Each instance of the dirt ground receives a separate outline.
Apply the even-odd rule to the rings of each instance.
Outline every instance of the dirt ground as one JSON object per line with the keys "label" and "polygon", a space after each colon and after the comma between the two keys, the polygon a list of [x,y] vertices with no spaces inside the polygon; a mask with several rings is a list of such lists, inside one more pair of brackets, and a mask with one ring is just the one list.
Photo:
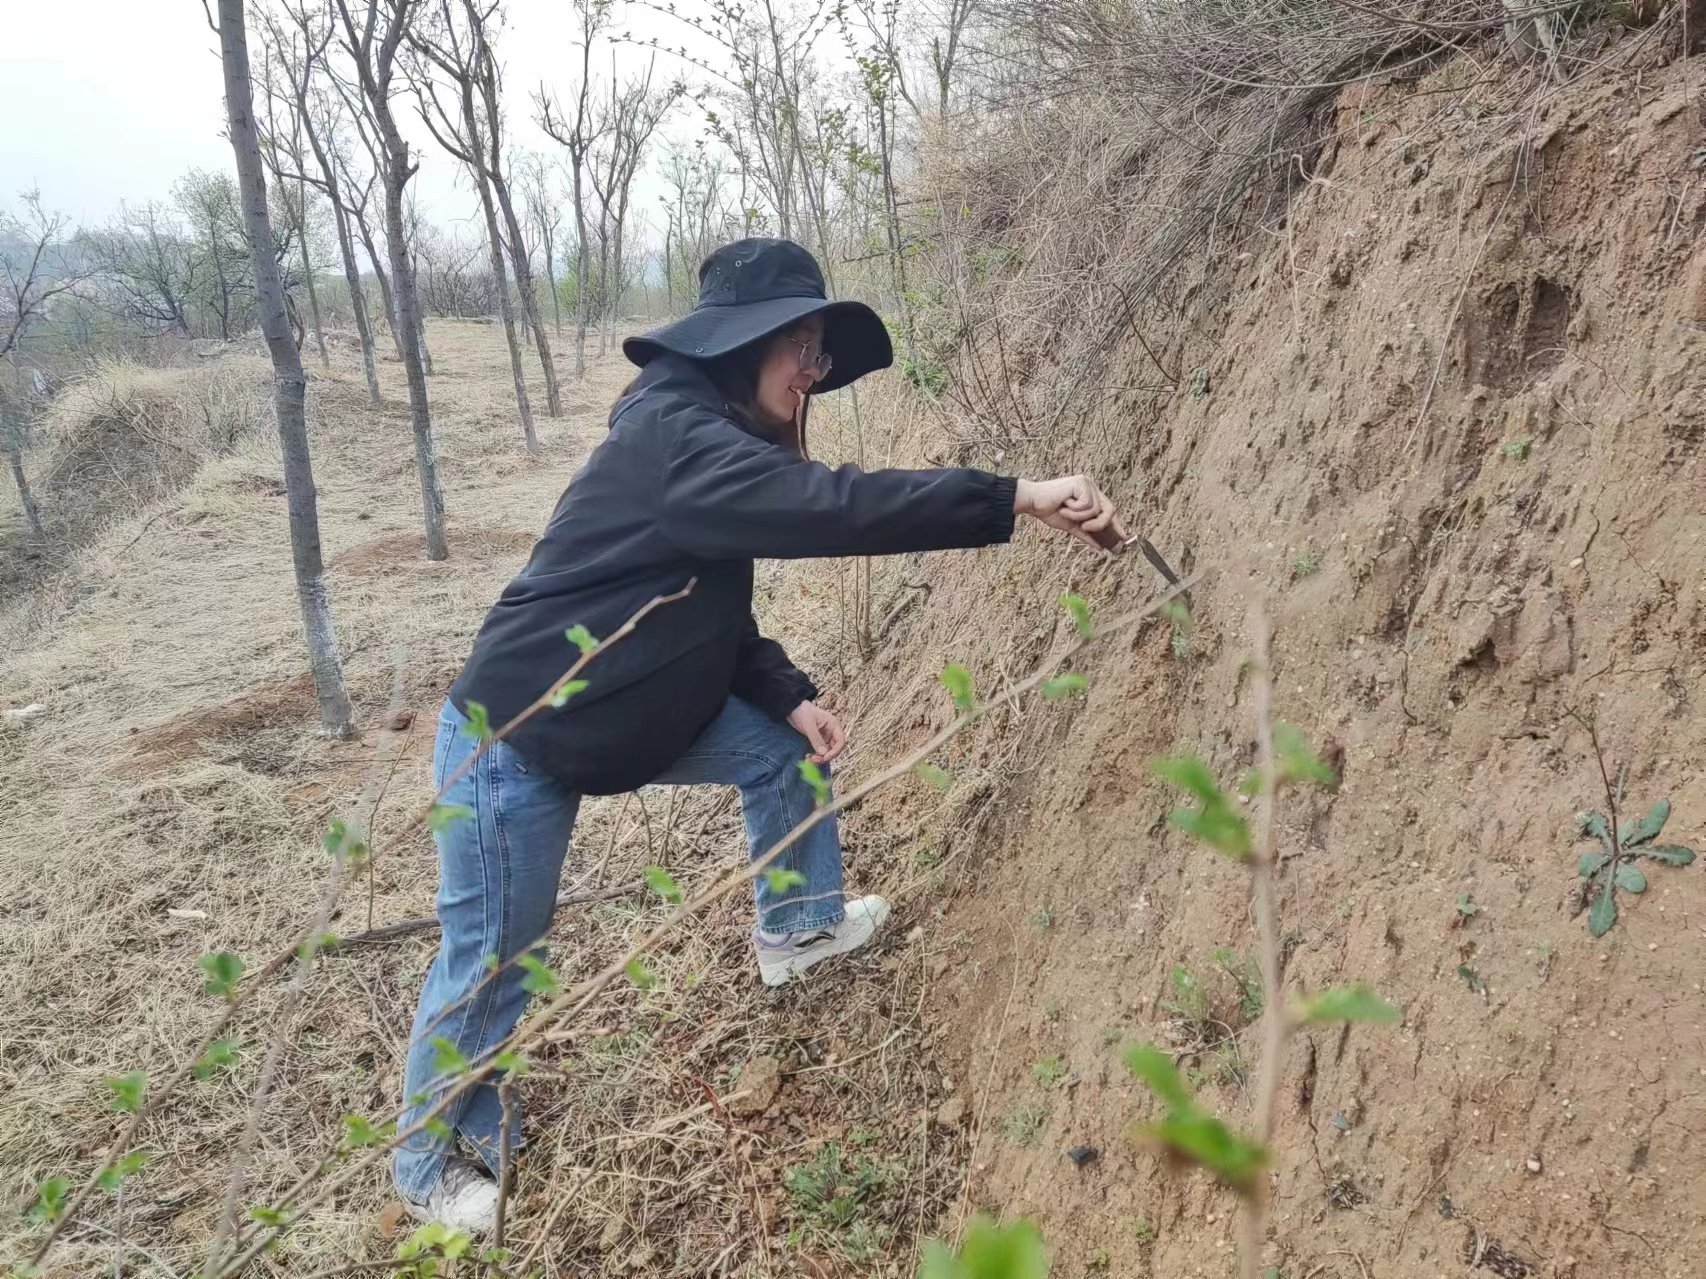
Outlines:
{"label": "dirt ground", "polygon": [[[969,810],[934,828],[950,850],[939,934],[956,945],[926,1004],[949,1029],[949,1068],[977,1123],[968,1201],[1039,1220],[1065,1275],[1231,1275],[1235,1198],[1200,1176],[1169,1170],[1132,1130],[1154,1107],[1114,1054],[1128,1038],[1163,1042],[1224,1115],[1249,1122],[1254,937],[1245,873],[1164,824],[1177,796],[1148,775],[1148,761],[1182,747],[1200,752],[1230,786],[1253,758],[1246,612],[1260,597],[1276,622],[1277,713],[1342,758],[1343,789],[1282,804],[1282,930],[1291,990],[1363,979],[1405,1010],[1401,1026],[1311,1032],[1293,1041],[1283,1064],[1271,1264],[1286,1276],[1699,1274],[1706,1082],[1706,922],[1699,867],[1655,870],[1603,939],[1589,937],[1577,887],[1577,813],[1606,806],[1596,758],[1576,713],[1596,719],[1610,768],[1628,765],[1626,809],[1675,804],[1665,838],[1699,849],[1706,834],[1706,466],[1705,86],[1697,64],[1655,78],[1596,80],[1510,107],[1510,84],[1476,92],[1460,63],[1408,85],[1345,91],[1283,227],[1221,251],[1147,336],[1178,385],[1149,406],[1112,403],[1017,463],[1031,472],[1069,465],[1099,474],[1175,563],[1205,572],[1188,636],[1158,624],[1090,661],[1088,699],[998,722],[940,762],[976,777]],[[1069,628],[1054,600],[1072,588],[1105,615],[1145,597],[1156,581],[1141,559],[1107,566],[1025,535],[1015,548],[919,565],[929,604],[906,614],[858,692],[861,731],[905,746],[946,715],[930,680],[948,659],[966,661],[984,688],[1026,672]],[[1108,382],[1154,380],[1149,354],[1129,343],[1115,353]],[[1085,1145],[1099,1156],[1077,1168],[1065,1152]],[[900,826],[906,803],[878,807]]]}
{"label": "dirt ground", "polygon": [[[913,1274],[918,1238],[952,1232],[975,1207],[1037,1218],[1065,1276],[1232,1275],[1233,1196],[1165,1165],[1134,1130],[1153,1110],[1114,1052],[1128,1038],[1168,1044],[1210,1105],[1248,1122],[1253,938],[1245,873],[1172,832],[1149,760],[1189,747],[1231,784],[1252,756],[1245,611],[1259,597],[1274,619],[1278,714],[1342,755],[1343,788],[1284,801],[1281,915],[1291,990],[1363,979],[1405,1010],[1402,1024],[1301,1035],[1283,1063],[1270,1263],[1289,1279],[1695,1274],[1703,1246],[1706,924],[1700,867],[1658,866],[1597,941],[1579,911],[1577,813],[1604,805],[1598,766],[1577,714],[1591,717],[1634,810],[1672,800],[1666,840],[1706,849],[1706,472],[1705,88],[1696,62],[1641,79],[1591,80],[1511,108],[1454,64],[1408,84],[1345,91],[1279,233],[1221,245],[1148,339],[1176,384],[1156,399],[1114,403],[1002,458],[1002,470],[1094,472],[1177,565],[1203,574],[1188,635],[1156,622],[1090,653],[1086,698],[998,713],[943,752],[950,790],[902,781],[847,819],[852,880],[896,899],[898,922],[879,953],[797,989],[767,994],[749,969],[745,908],[716,910],[664,957],[659,990],[616,993],[561,1037],[528,1091],[537,1144],[521,1165],[515,1239],[550,1274]],[[311,735],[273,450],[254,442],[207,466],[132,548],[140,516],[86,553],[75,583],[9,606],[0,702],[48,709],[4,738],[0,978],[11,992],[0,1030],[0,1194],[20,1204],[41,1175],[85,1166],[114,1131],[102,1079],[138,1065],[162,1074],[211,1015],[194,960],[221,946],[260,960],[299,927],[326,869],[316,836],[387,760],[377,726],[398,704],[415,715],[380,812],[378,844],[426,794],[425,734],[477,624],[601,424],[624,367],[602,360],[534,462],[518,448],[495,329],[437,324],[433,392],[451,512],[451,562],[419,559],[406,420],[399,398],[370,413],[353,363],[316,380],[316,459],[340,631],[366,735],[337,745]],[[855,782],[947,720],[936,672],[958,659],[987,691],[1028,674],[1070,629],[1055,600],[1074,589],[1103,617],[1152,596],[1156,580],[1141,559],[1107,562],[1026,528],[1011,547],[879,564],[870,660],[854,653],[841,603],[858,584],[853,566],[766,566],[760,615],[853,721]],[[335,1142],[340,1115],[393,1102],[402,1041],[429,937],[328,956],[308,989],[253,1175],[253,1203]],[[240,1068],[149,1128],[152,1170],[59,1256],[67,1276],[107,1264],[115,1230],[187,1272],[204,1247],[275,1000],[255,1010]],[[729,797],[658,793],[586,813],[565,887],[621,889],[658,861],[692,887],[741,856]],[[293,1231],[273,1270],[294,1274],[386,1249],[397,1227],[377,1174]],[[423,836],[387,852],[334,927],[344,933],[427,913],[434,867]],[[657,911],[638,893],[563,912],[553,941],[566,974],[589,972]],[[903,401],[891,375],[861,402],[887,459],[950,458],[933,410]],[[827,403],[817,451],[852,452],[846,407]],[[1120,344],[1107,381],[1144,382],[1146,353]],[[1032,362],[1027,392],[1048,395],[1047,353]]]}

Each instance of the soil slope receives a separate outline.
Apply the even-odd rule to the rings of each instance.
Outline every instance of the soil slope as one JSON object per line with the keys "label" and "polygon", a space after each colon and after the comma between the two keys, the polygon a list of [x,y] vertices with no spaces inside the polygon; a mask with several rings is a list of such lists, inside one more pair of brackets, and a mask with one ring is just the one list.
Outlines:
{"label": "soil slope", "polygon": [[[1282,927],[1291,990],[1365,979],[1405,1009],[1402,1026],[1312,1032],[1293,1042],[1283,1066],[1271,1263],[1290,1276],[1695,1274],[1703,1246],[1706,925],[1701,868],[1658,867],[1606,937],[1589,937],[1576,882],[1578,812],[1605,806],[1598,762],[1575,712],[1596,719],[1609,766],[1628,765],[1627,808],[1674,801],[1667,840],[1706,845],[1706,201],[1700,173],[1706,102],[1698,66],[1551,93],[1534,109],[1485,120],[1461,62],[1416,82],[1342,93],[1286,216],[1241,243],[1221,244],[1147,341],[1177,386],[1147,413],[1116,403],[1006,464],[1030,473],[1065,465],[1099,474],[1166,553],[1205,574],[1188,638],[1156,625],[1089,662],[1087,701],[1003,718],[941,763],[962,772],[970,794],[934,814],[916,849],[940,871],[931,1007],[951,1032],[949,1091],[977,1118],[968,1200],[1039,1219],[1065,1274],[1230,1275],[1235,1200],[1199,1175],[1170,1171],[1130,1130],[1153,1109],[1109,1044],[1140,1037],[1171,1045],[1220,1111],[1246,1123],[1254,1043],[1246,966],[1255,946],[1245,874],[1164,824],[1176,797],[1147,774],[1148,761],[1182,747],[1202,753],[1230,786],[1253,758],[1245,610],[1259,596],[1275,618],[1276,711],[1342,759],[1343,789],[1282,804]],[[1070,628],[1053,601],[1072,588],[1109,616],[1157,588],[1141,559],[1106,567],[1025,534],[1016,549],[912,568],[929,604],[905,614],[857,695],[863,736],[914,742],[948,714],[932,674],[957,658],[989,689],[1029,670]],[[1150,354],[1129,339],[1110,358],[1107,383],[1154,381]],[[901,832],[919,819],[913,796],[866,814]],[[1100,1155],[1079,1169],[1064,1152],[1084,1144]],[[1095,341],[1089,328],[1061,334],[1063,349]],[[1027,390],[1047,392],[1045,355]]]}

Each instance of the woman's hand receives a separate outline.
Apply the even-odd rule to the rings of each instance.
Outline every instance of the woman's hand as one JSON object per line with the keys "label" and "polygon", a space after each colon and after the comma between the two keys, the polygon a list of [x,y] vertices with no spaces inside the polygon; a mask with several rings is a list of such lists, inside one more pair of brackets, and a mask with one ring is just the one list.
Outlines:
{"label": "woman's hand", "polygon": [[842,753],[847,743],[847,733],[839,719],[832,713],[809,701],[804,701],[788,715],[787,722],[807,739],[814,752],[809,758],[815,764],[829,764]]}
{"label": "woman's hand", "polygon": [[1103,549],[1096,535],[1110,529],[1121,541],[1127,536],[1111,503],[1095,484],[1085,476],[1068,476],[1042,481],[1018,480],[1015,492],[1014,513],[1031,516],[1051,527],[1071,534],[1093,547]]}

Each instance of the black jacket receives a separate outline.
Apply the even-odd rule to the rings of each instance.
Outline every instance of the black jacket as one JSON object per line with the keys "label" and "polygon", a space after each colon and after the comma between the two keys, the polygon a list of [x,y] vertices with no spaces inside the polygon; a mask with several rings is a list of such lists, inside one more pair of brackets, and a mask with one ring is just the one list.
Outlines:
{"label": "black jacket", "polygon": [[863,471],[811,462],[738,426],[709,379],[689,360],[667,355],[651,362],[611,412],[610,430],[562,495],[527,564],[491,609],[449,697],[460,709],[482,702],[498,728],[547,690],[579,656],[564,631],[578,623],[603,639],[648,601],[697,580],[689,597],[660,607],[585,669],[589,686],[559,710],[543,709],[506,739],[526,758],[582,794],[618,793],[647,783],[671,765],[716,717],[731,691],[780,720],[817,691],[775,642],[759,635],[751,610],[754,559],[888,554],[1000,543],[1011,538],[1015,480],[971,469]]}

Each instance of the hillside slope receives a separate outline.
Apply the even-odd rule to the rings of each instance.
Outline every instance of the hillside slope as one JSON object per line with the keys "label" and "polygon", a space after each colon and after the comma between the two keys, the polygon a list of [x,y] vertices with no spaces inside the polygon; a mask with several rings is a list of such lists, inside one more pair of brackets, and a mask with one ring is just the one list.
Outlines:
{"label": "hillside slope", "polygon": [[[1320,125],[1311,170],[1269,232],[1215,247],[1140,343],[1125,337],[1099,370],[1111,385],[1173,378],[1158,402],[1117,398],[1005,462],[1030,474],[1066,466],[1097,474],[1167,554],[1204,573],[1188,638],[1156,625],[1092,660],[1087,702],[1001,718],[943,762],[969,781],[911,845],[931,872],[932,1009],[949,1030],[952,1103],[976,1120],[968,1201],[1039,1218],[1066,1274],[1231,1274],[1233,1197],[1196,1175],[1175,1175],[1128,1133],[1153,1107],[1109,1046],[1128,1037],[1171,1043],[1223,1113],[1245,1120],[1253,1045],[1247,876],[1164,825],[1175,796],[1148,775],[1147,762],[1182,746],[1200,752],[1230,785],[1252,758],[1245,609],[1258,596],[1274,615],[1277,713],[1342,752],[1343,789],[1282,804],[1283,928],[1292,990],[1365,979],[1406,1009],[1402,1027],[1313,1032],[1293,1043],[1283,1066],[1273,1263],[1289,1276],[1462,1274],[1466,1262],[1500,1275],[1693,1274],[1702,1246],[1705,935],[1701,870],[1659,867],[1607,937],[1591,939],[1578,912],[1576,814],[1605,804],[1597,762],[1576,712],[1596,719],[1610,768],[1628,764],[1628,807],[1675,802],[1666,837],[1699,848],[1706,838],[1706,275],[1706,96],[1698,63],[1546,93],[1526,118],[1483,119],[1461,61],[1413,82],[1346,89]],[[1108,613],[1157,589],[1141,559],[1109,566],[1026,534],[1015,549],[911,567],[929,604],[906,613],[855,694],[865,739],[914,742],[947,715],[933,672],[960,659],[987,689],[1029,669],[1069,628],[1054,600],[1071,588]],[[866,813],[897,837],[917,827],[916,795]],[[1020,393],[1046,405],[1056,367],[1042,351]],[[1093,345],[1116,318],[1059,334],[1055,352]],[[1082,1144],[1101,1152],[1080,1170],[1063,1153]]]}

